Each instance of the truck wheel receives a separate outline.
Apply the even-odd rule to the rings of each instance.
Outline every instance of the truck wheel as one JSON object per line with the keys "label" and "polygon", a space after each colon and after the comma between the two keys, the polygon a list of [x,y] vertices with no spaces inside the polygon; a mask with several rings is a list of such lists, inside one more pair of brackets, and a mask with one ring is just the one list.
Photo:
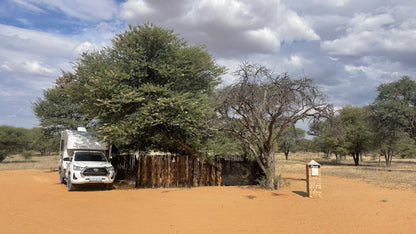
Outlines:
{"label": "truck wheel", "polygon": [[70,175],[67,182],[67,190],[70,191],[75,191],[76,187],[75,189],[75,185],[72,184],[72,181]]}
{"label": "truck wheel", "polygon": [[109,184],[105,184],[105,189],[108,190],[112,190],[113,187],[113,183]]}
{"label": "truck wheel", "polygon": [[64,172],[63,173],[60,169],[59,174],[59,179],[61,184],[64,184],[65,183]]}

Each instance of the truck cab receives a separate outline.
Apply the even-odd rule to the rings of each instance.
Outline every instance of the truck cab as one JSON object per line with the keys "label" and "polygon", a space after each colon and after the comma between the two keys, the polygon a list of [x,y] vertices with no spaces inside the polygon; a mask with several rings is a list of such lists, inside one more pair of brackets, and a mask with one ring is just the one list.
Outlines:
{"label": "truck cab", "polygon": [[58,164],[59,174],[59,179],[62,184],[66,183],[68,191],[72,191],[82,184],[103,184],[107,189],[111,189],[115,178],[115,174],[114,169],[106,156],[108,148],[107,144],[98,137],[97,133],[91,132],[87,132],[85,128],[78,128],[77,131],[71,130],[66,130],[61,132],[60,153],[59,166]]}
{"label": "truck cab", "polygon": [[83,184],[103,184],[106,189],[111,189],[115,178],[115,172],[113,167],[106,157],[104,153],[99,151],[84,151],[86,150],[78,151],[78,150],[73,153],[68,162],[66,170],[65,179],[67,186],[68,191],[76,190],[77,186]]}

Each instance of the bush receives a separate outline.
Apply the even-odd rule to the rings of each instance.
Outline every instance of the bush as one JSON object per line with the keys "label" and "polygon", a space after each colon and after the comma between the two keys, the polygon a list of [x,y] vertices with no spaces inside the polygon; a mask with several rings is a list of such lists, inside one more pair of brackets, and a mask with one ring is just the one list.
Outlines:
{"label": "bush", "polygon": [[[274,186],[274,187],[276,190],[280,190],[281,187],[285,186],[289,186],[290,184],[290,182],[289,182],[284,179],[282,179],[282,175],[280,173],[279,175],[275,177]],[[260,187],[268,189],[267,185],[266,184],[266,178],[264,176],[260,178],[262,179],[257,180],[259,184]]]}
{"label": "bush", "polygon": [[33,151],[25,151],[22,153],[22,157],[26,160],[29,160],[30,159],[34,156],[35,152]]}
{"label": "bush", "polygon": [[0,162],[1,162],[8,156],[6,152],[4,151],[0,151]]}

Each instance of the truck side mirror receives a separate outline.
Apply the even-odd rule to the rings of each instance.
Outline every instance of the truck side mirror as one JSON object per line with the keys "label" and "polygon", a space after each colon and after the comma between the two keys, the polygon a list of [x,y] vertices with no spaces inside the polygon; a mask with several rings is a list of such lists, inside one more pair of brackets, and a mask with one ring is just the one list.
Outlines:
{"label": "truck side mirror", "polygon": [[70,157],[67,157],[63,158],[63,161],[70,161],[72,159]]}

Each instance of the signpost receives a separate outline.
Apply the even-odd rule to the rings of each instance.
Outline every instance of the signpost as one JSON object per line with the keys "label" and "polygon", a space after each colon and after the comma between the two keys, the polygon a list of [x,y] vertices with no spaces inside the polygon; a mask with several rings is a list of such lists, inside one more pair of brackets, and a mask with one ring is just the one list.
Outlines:
{"label": "signpost", "polygon": [[307,196],[310,198],[320,198],[322,194],[321,178],[321,174],[320,170],[321,166],[320,164],[313,160],[306,165],[307,187]]}

